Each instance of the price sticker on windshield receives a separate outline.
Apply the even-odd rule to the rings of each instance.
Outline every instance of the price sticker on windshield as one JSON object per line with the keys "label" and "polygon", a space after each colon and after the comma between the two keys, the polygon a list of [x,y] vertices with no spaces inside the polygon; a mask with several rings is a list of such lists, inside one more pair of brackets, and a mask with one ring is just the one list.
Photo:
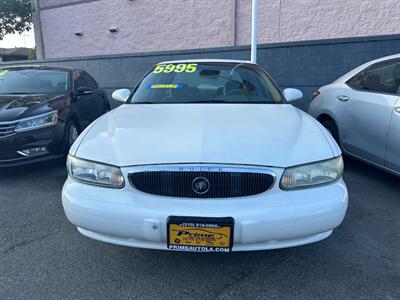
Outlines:
{"label": "price sticker on windshield", "polygon": [[9,71],[10,70],[0,70],[0,78],[5,76]]}
{"label": "price sticker on windshield", "polygon": [[184,73],[182,72],[189,73],[193,73],[197,71],[197,68],[198,64],[188,64],[182,63],[180,64],[162,64],[156,65],[153,71],[153,73]]}

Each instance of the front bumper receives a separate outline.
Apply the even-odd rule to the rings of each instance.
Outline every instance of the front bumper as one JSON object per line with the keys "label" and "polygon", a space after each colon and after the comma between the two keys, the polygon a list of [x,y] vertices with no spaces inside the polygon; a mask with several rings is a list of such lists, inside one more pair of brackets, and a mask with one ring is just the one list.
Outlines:
{"label": "front bumper", "polygon": [[[54,126],[15,134],[4,138],[0,138],[0,167],[10,167],[45,161],[59,158],[65,155],[64,138],[64,124],[59,123]],[[23,150],[45,147],[47,151],[39,153],[26,156],[20,153]]]}
{"label": "front bumper", "polygon": [[167,218],[172,215],[177,216],[212,217],[233,217],[235,221],[233,251],[247,251],[291,247],[305,244],[321,240],[329,236],[334,228],[340,225],[345,215],[348,202],[348,195],[346,186],[343,180],[324,186],[308,189],[289,191],[282,191],[276,183],[272,189],[264,193],[254,196],[239,198],[215,199],[191,199],[164,197],[151,195],[137,191],[127,183],[123,189],[112,189],[87,185],[68,178],[63,188],[62,197],[63,206],[67,217],[78,229],[84,235],[102,241],[121,245],[144,248],[167,250]]}

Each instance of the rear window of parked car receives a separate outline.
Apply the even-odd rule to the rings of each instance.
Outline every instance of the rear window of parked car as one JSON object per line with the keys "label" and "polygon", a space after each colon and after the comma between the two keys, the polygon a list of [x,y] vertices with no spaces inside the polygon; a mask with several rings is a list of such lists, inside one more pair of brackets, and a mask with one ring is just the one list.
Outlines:
{"label": "rear window of parked car", "polygon": [[349,86],[355,89],[389,94],[400,94],[400,60],[393,60],[375,64],[362,71],[350,79],[347,83]]}

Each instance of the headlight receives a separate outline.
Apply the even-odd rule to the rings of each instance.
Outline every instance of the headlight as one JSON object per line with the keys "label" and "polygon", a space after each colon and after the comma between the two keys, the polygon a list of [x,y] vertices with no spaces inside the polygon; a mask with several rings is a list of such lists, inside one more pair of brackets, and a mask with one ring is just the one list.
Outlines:
{"label": "headlight", "polygon": [[281,183],[281,188],[287,190],[293,189],[306,188],[312,186],[324,184],[337,180],[342,177],[343,171],[343,160],[341,156],[332,159],[315,163],[292,167],[285,170],[282,176]]}
{"label": "headlight", "polygon": [[16,132],[22,132],[41,128],[55,125],[56,124],[58,119],[58,115],[57,111],[52,111],[52,112],[20,120],[15,129]]}
{"label": "headlight", "polygon": [[113,188],[122,188],[124,185],[124,178],[121,171],[118,167],[107,165],[100,163],[85,160],[81,159],[68,155],[67,162],[67,168],[70,176],[82,182],[90,184]]}

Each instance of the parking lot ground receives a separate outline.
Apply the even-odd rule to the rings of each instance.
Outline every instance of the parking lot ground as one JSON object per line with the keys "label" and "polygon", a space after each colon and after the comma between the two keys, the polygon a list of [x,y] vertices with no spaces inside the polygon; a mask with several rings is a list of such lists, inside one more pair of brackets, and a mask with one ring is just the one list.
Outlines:
{"label": "parking lot ground", "polygon": [[300,247],[269,251],[225,254],[197,254],[134,249],[101,243],[81,236],[65,217],[62,208],[60,193],[66,174],[64,166],[59,163],[4,170],[0,170],[0,299],[105,299],[126,298],[169,299],[176,298],[263,299],[267,298],[290,299],[400,299],[400,179],[352,159],[346,158],[345,178],[350,194],[349,210],[343,224],[335,230],[331,237],[321,242]]}

